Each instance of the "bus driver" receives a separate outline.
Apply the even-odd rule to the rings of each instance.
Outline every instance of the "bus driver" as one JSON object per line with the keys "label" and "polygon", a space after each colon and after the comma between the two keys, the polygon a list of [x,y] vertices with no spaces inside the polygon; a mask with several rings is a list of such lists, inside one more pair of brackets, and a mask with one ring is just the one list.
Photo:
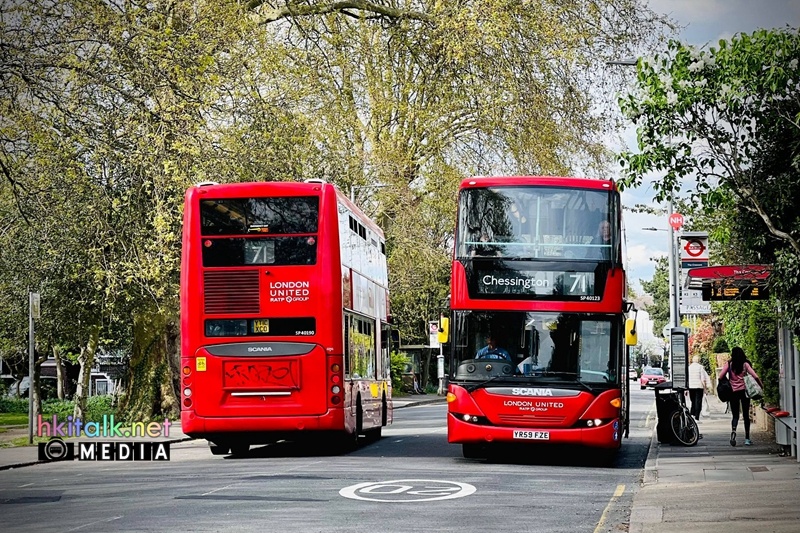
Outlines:
{"label": "bus driver", "polygon": [[507,351],[501,347],[497,346],[496,341],[493,335],[489,334],[486,338],[487,345],[479,350],[476,355],[475,359],[501,359],[511,361],[511,357]]}

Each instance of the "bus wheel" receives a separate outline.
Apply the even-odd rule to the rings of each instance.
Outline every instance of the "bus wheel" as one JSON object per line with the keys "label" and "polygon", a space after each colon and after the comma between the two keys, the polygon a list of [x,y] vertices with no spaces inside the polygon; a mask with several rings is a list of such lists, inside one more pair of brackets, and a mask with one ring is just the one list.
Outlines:
{"label": "bus wheel", "polygon": [[241,457],[246,455],[249,451],[249,444],[243,443],[237,443],[232,445],[231,446],[231,454],[235,457]]}
{"label": "bus wheel", "polygon": [[485,458],[486,454],[485,450],[481,444],[471,443],[462,443],[462,454],[464,458],[471,459],[478,459]]}
{"label": "bus wheel", "polygon": [[382,402],[382,411],[381,426],[386,426],[388,422],[388,408],[385,396],[384,395]]}
{"label": "bus wheel", "polygon": [[230,446],[213,443],[209,443],[209,447],[212,455],[227,455],[230,450]]}

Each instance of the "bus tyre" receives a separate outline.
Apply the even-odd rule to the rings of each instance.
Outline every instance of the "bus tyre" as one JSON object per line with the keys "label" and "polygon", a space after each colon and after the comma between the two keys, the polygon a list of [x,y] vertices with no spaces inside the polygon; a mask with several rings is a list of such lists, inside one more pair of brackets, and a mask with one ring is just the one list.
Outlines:
{"label": "bus tyre", "polygon": [[209,443],[209,447],[212,455],[226,455],[230,452],[230,447],[226,445],[222,445],[214,443]]}
{"label": "bus tyre", "polygon": [[231,454],[235,457],[241,457],[246,455],[249,451],[249,444],[243,443],[239,443],[231,445]]}
{"label": "bus tyre", "polygon": [[479,459],[487,457],[485,451],[481,444],[471,443],[462,443],[462,453],[464,458],[469,459]]}

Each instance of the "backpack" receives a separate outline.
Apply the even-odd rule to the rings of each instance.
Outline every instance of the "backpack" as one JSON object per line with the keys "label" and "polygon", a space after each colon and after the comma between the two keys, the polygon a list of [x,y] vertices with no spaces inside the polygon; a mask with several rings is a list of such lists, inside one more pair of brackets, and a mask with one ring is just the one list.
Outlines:
{"label": "backpack", "polygon": [[730,365],[728,362],[729,369],[727,375],[721,376],[719,377],[717,385],[717,395],[720,401],[724,402],[728,402],[732,399],[733,393],[732,387],[730,383],[728,375],[730,374]]}

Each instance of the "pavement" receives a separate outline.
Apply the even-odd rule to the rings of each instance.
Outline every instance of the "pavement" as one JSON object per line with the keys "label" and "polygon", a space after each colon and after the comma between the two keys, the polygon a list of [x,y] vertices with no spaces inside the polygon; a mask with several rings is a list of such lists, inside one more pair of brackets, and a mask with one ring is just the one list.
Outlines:
{"label": "pavement", "polygon": [[[721,530],[727,533],[797,533],[800,529],[800,464],[795,457],[782,455],[783,449],[775,443],[774,435],[751,425],[752,446],[744,446],[744,430],[740,420],[736,447],[729,445],[731,415],[725,412],[727,405],[718,401],[715,396],[707,396],[710,412],[699,421],[702,438],[696,446],[688,447],[659,443],[654,425],[641,485],[634,492],[628,529],[629,533],[702,533]],[[0,470],[22,467],[38,463],[35,445],[10,448],[0,448]],[[395,409],[443,401],[445,397],[429,394],[406,396],[393,399]],[[176,442],[188,439],[177,426],[171,427],[169,439],[155,439]]]}
{"label": "pavement", "polygon": [[633,498],[628,533],[706,533],[710,531],[723,531],[727,533],[797,533],[800,529],[800,464],[795,457],[782,455],[783,448],[776,444],[774,435],[751,424],[752,446],[744,446],[743,422],[739,421],[735,447],[730,445],[731,414],[726,412],[727,404],[721,402],[714,396],[708,394],[709,414],[701,417],[698,423],[702,437],[695,446],[689,447],[659,443],[654,429],[641,485]]}

